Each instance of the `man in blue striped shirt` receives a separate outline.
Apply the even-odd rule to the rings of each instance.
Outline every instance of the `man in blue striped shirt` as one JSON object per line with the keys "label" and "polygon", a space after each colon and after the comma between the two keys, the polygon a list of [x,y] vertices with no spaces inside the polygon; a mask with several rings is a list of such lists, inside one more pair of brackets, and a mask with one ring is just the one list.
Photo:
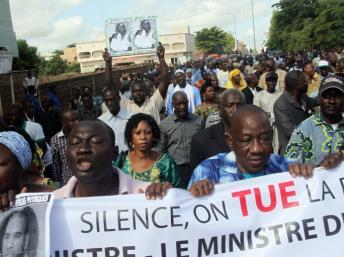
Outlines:
{"label": "man in blue striped shirt", "polygon": [[[189,182],[189,191],[195,196],[200,196],[208,194],[213,190],[213,184],[222,183],[227,183],[250,178],[288,171],[295,176],[300,175],[306,177],[312,176],[313,170],[313,166],[296,163],[292,163],[288,158],[272,154],[272,130],[268,115],[263,110],[256,106],[250,105],[245,105],[240,107],[230,120],[230,133],[226,135],[227,143],[232,151],[231,153],[222,153],[214,156],[202,162],[194,171]],[[327,162],[326,168],[332,168],[340,163],[341,158],[337,158],[334,162]]]}

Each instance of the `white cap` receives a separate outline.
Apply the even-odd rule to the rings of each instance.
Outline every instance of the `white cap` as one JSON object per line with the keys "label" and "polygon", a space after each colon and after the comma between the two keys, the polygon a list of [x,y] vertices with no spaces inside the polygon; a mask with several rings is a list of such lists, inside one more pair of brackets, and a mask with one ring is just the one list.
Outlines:
{"label": "white cap", "polygon": [[329,65],[328,61],[324,60],[320,60],[318,66],[319,68],[324,67],[329,67]]}
{"label": "white cap", "polygon": [[185,75],[185,72],[181,69],[179,69],[175,71],[175,75],[177,75],[177,73],[181,73]]}

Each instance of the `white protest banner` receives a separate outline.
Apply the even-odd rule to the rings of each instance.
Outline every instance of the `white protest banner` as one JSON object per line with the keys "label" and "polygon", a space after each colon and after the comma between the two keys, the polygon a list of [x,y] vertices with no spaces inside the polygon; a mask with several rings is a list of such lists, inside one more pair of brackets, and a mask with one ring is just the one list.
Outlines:
{"label": "white protest banner", "polygon": [[55,200],[51,216],[51,257],[197,257],[210,256],[281,257],[285,256],[300,257],[310,256],[314,257],[327,256],[336,257],[343,256],[344,248],[344,165],[336,170],[330,171],[319,169],[313,178],[306,180],[302,178],[294,179],[287,173],[266,176],[217,186],[213,195],[196,199],[184,190],[171,190],[163,200],[146,201],[143,195],[134,195],[94,198]]}
{"label": "white protest banner", "polygon": [[50,251],[49,226],[46,225],[49,224],[50,211],[52,204],[52,195],[47,193],[31,193],[29,194],[21,194],[16,196],[15,207],[9,209],[8,211],[0,213],[0,255],[8,257],[40,257],[49,256]]}

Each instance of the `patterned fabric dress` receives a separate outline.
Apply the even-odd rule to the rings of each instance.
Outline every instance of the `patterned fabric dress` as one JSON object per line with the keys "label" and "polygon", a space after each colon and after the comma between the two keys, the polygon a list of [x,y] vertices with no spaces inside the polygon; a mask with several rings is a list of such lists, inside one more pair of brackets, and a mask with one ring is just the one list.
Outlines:
{"label": "patterned fabric dress", "polygon": [[195,114],[196,114],[202,117],[202,119],[206,120],[208,118],[209,114],[214,113],[218,111],[216,104],[210,105],[200,104],[202,105],[198,105],[195,110]]}
{"label": "patterned fabric dress", "polygon": [[174,160],[166,153],[162,153],[159,158],[150,168],[145,171],[141,172],[136,172],[133,168],[127,150],[126,152],[122,152],[114,163],[114,166],[120,169],[125,173],[129,175],[133,178],[139,180],[152,183],[167,182],[171,183],[172,186],[176,188],[185,188],[185,186],[182,177]]}

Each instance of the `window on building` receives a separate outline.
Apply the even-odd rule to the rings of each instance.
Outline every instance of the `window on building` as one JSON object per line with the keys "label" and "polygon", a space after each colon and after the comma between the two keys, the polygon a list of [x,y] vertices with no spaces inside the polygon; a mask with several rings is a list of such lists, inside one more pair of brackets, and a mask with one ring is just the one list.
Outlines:
{"label": "window on building", "polygon": [[100,57],[104,54],[103,53],[101,50],[97,50],[97,51],[92,52],[92,56],[95,57]]}
{"label": "window on building", "polygon": [[163,46],[165,49],[167,51],[171,49],[171,45],[169,44],[163,44]]}
{"label": "window on building", "polygon": [[177,58],[171,58],[171,63],[173,64],[177,64],[178,60]]}
{"label": "window on building", "polygon": [[86,59],[91,57],[91,53],[89,52],[80,52],[79,55],[79,59]]}
{"label": "window on building", "polygon": [[185,48],[185,43],[181,42],[177,42],[179,43],[173,43],[172,48],[175,50],[181,50]]}

